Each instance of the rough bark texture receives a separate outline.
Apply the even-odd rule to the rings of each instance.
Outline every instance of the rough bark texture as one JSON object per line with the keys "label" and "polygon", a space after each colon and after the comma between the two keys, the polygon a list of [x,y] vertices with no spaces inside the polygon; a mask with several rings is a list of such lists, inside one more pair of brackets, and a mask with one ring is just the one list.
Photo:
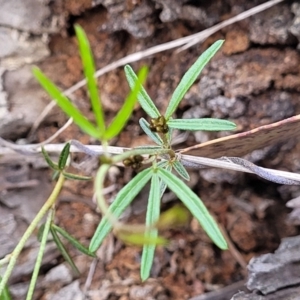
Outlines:
{"label": "rough bark texture", "polygon": [[[296,240],[286,239],[275,253],[253,259],[261,254],[275,251],[282,238],[298,234],[298,229],[286,221],[288,211],[285,202],[300,195],[299,187],[276,186],[253,176],[209,169],[191,173],[189,184],[218,219],[236,248],[236,252],[220,251],[214,247],[194,219],[188,228],[169,230],[165,236],[173,241],[167,248],[157,248],[151,279],[141,284],[139,273],[141,252],[139,247],[126,246],[109,235],[97,253],[99,260],[91,285],[85,295],[91,299],[148,299],[221,299],[222,292],[229,299],[240,286],[229,286],[246,278],[246,271],[237,264],[237,251],[245,262],[250,262],[248,287],[257,288],[268,295],[242,292],[231,299],[286,299],[298,292],[298,287],[287,287],[291,284],[298,284],[298,257]],[[98,69],[129,54],[195,33],[264,2],[263,0],[187,1],[140,0],[136,1],[90,0],[26,1],[0,1],[0,37],[1,41],[0,54],[0,136],[23,143],[40,142],[52,135],[67,119],[57,108],[52,111],[35,134],[27,136],[30,128],[50,99],[38,86],[30,72],[32,65],[36,64],[64,90],[82,79],[82,68],[72,25],[78,23],[87,31]],[[215,117],[229,119],[238,124],[237,133],[281,120],[300,113],[299,95],[300,91],[300,6],[298,1],[286,1],[261,13],[225,28],[194,47],[179,53],[174,50],[159,53],[131,65],[136,70],[144,63],[151,68],[145,89],[163,112],[181,77],[202,52],[217,39],[226,39],[225,44],[186,95],[176,113],[178,117]],[[22,233],[51,190],[49,181],[50,175],[38,158],[19,156],[0,158],[0,199],[1,257],[11,251]],[[87,245],[100,219],[92,199],[93,184],[68,181],[57,208],[56,221],[71,234]],[[73,299],[74,295],[84,300],[83,286],[91,260],[68,247],[82,274],[79,280],[65,267],[59,254],[50,244],[38,284],[35,299]],[[247,159],[262,166],[299,172],[299,144],[296,138],[248,154]],[[107,119],[111,120],[122,105],[128,89],[122,69],[117,69],[100,77],[98,83]],[[14,299],[24,299],[36,252],[36,239],[32,238],[10,283]],[[138,119],[146,115],[137,107],[125,130],[112,144],[124,147],[132,147],[148,143],[138,124]],[[132,172],[114,167],[109,174],[107,185],[116,185],[110,199],[133,176]],[[130,222],[144,221],[147,193],[143,190],[127,213]],[[228,134],[199,132],[192,134],[178,147],[183,148]],[[87,116],[92,116],[85,87],[70,97]],[[63,142],[75,137],[83,143],[95,142],[72,125],[56,141]],[[177,197],[170,193],[163,199],[162,210],[168,208]],[[20,189],[19,182],[26,182],[30,189]],[[97,166],[91,165],[85,168],[93,172]],[[55,277],[57,273],[65,275],[59,278]],[[223,290],[227,285],[230,292]]]}

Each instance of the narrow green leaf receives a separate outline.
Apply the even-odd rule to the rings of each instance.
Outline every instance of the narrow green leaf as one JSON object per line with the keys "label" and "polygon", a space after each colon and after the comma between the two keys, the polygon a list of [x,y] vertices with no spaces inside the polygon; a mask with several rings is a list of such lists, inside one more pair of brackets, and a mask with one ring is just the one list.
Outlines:
{"label": "narrow green leaf", "polygon": [[157,163],[157,167],[164,168],[171,170],[172,168],[170,165],[168,160],[161,160],[161,161]]}
{"label": "narrow green leaf", "polygon": [[202,118],[200,119],[173,119],[168,121],[167,123],[170,128],[174,128],[183,130],[198,131],[196,130],[211,131],[219,131],[232,130],[236,129],[236,125],[233,122],[225,120],[210,118]]}
{"label": "narrow green leaf", "polygon": [[74,122],[85,132],[91,136],[97,138],[101,137],[101,132],[91,123],[87,120],[85,116],[72,104],[66,96],[64,96],[54,83],[52,83],[37,67],[33,67],[33,73],[34,75],[41,85],[51,97],[56,101],[58,106],[69,116],[73,118]]}
{"label": "narrow green leaf", "polygon": [[[125,186],[120,190],[110,207],[110,211],[114,216],[118,218],[129,205],[131,202],[146,184],[150,179],[153,173],[152,168],[147,168],[139,173]],[[112,225],[104,215],[101,221],[98,226],[91,241],[89,248],[90,252],[95,252],[100,246],[103,240],[107,235],[112,228]]]}
{"label": "narrow green leaf", "polygon": [[63,172],[63,174],[67,179],[76,180],[81,180],[86,181],[94,179],[92,178],[94,177],[86,176],[78,175],[66,172]]}
{"label": "narrow green leaf", "polygon": [[[159,218],[160,210],[160,187],[158,174],[154,173],[152,177],[148,201],[146,217],[146,226],[151,226],[157,222]],[[153,262],[156,245],[147,244],[143,246],[141,262],[141,278],[143,282],[149,277],[151,269]],[[144,234],[152,238],[157,238],[158,232],[156,228]]]}
{"label": "narrow green leaf", "polygon": [[187,171],[180,161],[176,160],[173,164],[173,166],[177,173],[184,179],[188,181],[190,180],[190,177]]}
{"label": "narrow green leaf", "polygon": [[96,255],[88,250],[88,248],[87,248],[83,245],[77,240],[73,237],[67,232],[60,227],[54,224],[51,225],[51,226],[53,230],[54,230],[65,238],[77,249],[84,254],[85,254],[92,257],[96,257]]}
{"label": "narrow green leaf", "polygon": [[59,170],[63,170],[65,168],[68,158],[70,151],[70,143],[66,143],[66,144],[63,148],[60,154],[58,164]]}
{"label": "narrow green leaf", "polygon": [[69,264],[74,272],[78,275],[80,274],[79,270],[78,269],[74,263],[72,259],[68,253],[66,249],[58,236],[56,232],[53,228],[50,228],[50,231],[53,237],[53,239],[62,255],[64,258]]}
{"label": "narrow green leaf", "polygon": [[151,131],[149,127],[150,124],[143,118],[140,118],[139,123],[142,129],[150,139],[151,139],[157,144],[161,146],[163,145],[163,142],[160,136],[156,133]]}
{"label": "narrow green leaf", "polygon": [[[12,300],[12,298],[8,288],[7,285],[6,285],[1,295],[0,296],[0,300]],[[2,279],[0,276],[0,281],[1,283]]]}
{"label": "narrow green leaf", "polygon": [[54,170],[59,170],[59,168],[57,164],[52,161],[49,155],[44,148],[44,147],[41,148],[42,152],[42,153],[46,161],[50,168],[52,168]]}
{"label": "narrow green leaf", "polygon": [[45,223],[43,223],[39,228],[37,236],[38,241],[41,242],[44,231],[45,225]]}
{"label": "narrow green leaf", "polygon": [[134,86],[131,90],[124,103],[124,104],[105,132],[104,136],[106,139],[110,139],[118,135],[123,128],[130,117],[133,111],[137,98],[138,93],[141,91],[142,85],[144,82],[146,78],[148,71],[149,70],[145,67],[144,67],[139,71],[138,76],[138,81],[136,81]]}
{"label": "narrow green leaf", "polygon": [[184,204],[190,211],[193,215],[199,222],[205,231],[215,244],[220,248],[224,250],[228,248],[226,241],[223,236],[217,224],[213,218],[209,213],[207,209],[203,203],[197,195],[183,182],[177,177],[171,173],[163,169],[158,168],[157,172],[159,176],[176,195]]}
{"label": "narrow green leaf", "polygon": [[75,25],[75,30],[79,45],[79,49],[82,62],[83,66],[83,70],[87,81],[87,86],[89,93],[92,109],[94,113],[97,125],[101,133],[104,134],[105,130],[104,116],[102,107],[99,95],[97,84],[97,80],[94,75],[96,70],[92,53],[87,37],[83,29],[79,25]]}
{"label": "narrow green leaf", "polygon": [[[138,100],[141,106],[148,115],[152,118],[157,118],[161,115],[152,100],[143,87],[141,87],[141,89],[138,94]],[[132,68],[128,65],[124,67],[126,78],[131,89],[133,89],[135,85],[135,84],[138,79]]]}
{"label": "narrow green leaf", "polygon": [[183,98],[186,93],[197,78],[205,66],[209,61],[216,53],[222,45],[224,41],[222,40],[217,41],[204,52],[191,67],[185,74],[177,87],[174,92],[172,96],[168,106],[164,117],[168,120],[172,115],[177,108],[180,102]]}
{"label": "narrow green leaf", "polygon": [[[162,198],[164,193],[165,193],[165,191],[167,187],[166,183],[160,179],[160,198]],[[166,161],[164,162],[167,164],[163,165],[159,165],[158,163],[158,167],[163,168],[168,171],[171,172],[172,172],[172,165],[170,164]]]}

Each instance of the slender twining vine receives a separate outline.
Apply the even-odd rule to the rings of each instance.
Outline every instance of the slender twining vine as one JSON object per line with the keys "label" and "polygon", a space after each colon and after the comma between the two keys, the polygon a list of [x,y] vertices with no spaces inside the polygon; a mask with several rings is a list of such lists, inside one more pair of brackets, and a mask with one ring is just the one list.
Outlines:
{"label": "slender twining vine", "polygon": [[[199,197],[185,184],[184,180],[189,180],[189,175],[172,147],[172,130],[176,129],[193,131],[198,130],[214,131],[231,130],[236,128],[235,124],[227,120],[211,119],[174,119],[172,116],[185,94],[197,78],[202,70],[223,44],[222,40],[216,42],[202,54],[186,73],[175,90],[164,113],[159,111],[142,85],[147,75],[147,67],[142,67],[137,76],[130,66],[126,65],[124,69],[131,91],[125,100],[123,106],[110,124],[106,124],[95,77],[95,66],[88,40],[81,26],[75,26],[76,33],[90,100],[95,119],[94,123],[88,120],[71,102],[38,68],[34,68],[33,72],[38,81],[59,106],[84,132],[100,141],[104,148],[104,154],[99,155],[100,167],[94,180],[95,197],[102,214],[102,218],[87,249],[61,228],[54,224],[55,206],[56,201],[66,179],[77,180],[87,180],[91,178],[69,173],[67,170],[70,158],[69,154],[71,142],[66,144],[60,155],[58,162],[53,162],[47,152],[43,149],[43,154],[50,168],[54,169],[54,176],[56,183],[52,193],[28,228],[13,252],[0,261],[0,266],[7,264],[6,270],[0,284],[0,300],[7,296],[6,284],[15,265],[18,257],[27,240],[46,214],[48,215],[46,222],[40,226],[38,237],[41,243],[40,249],[26,299],[32,299],[42,257],[49,233],[66,260],[70,263],[75,273],[78,271],[62,242],[60,236],[65,238],[76,248],[87,255],[94,256],[96,251],[100,246],[103,240],[111,230],[124,242],[142,245],[141,272],[141,279],[146,280],[149,276],[153,261],[156,246],[168,242],[158,235],[158,230],[187,220],[187,209],[196,218],[213,242],[221,249],[227,249],[227,244],[214,220]],[[109,153],[108,148],[110,140],[119,134],[132,114],[137,99],[148,116],[148,120],[141,118],[139,122],[142,129],[156,145],[146,145],[115,155]],[[138,171],[137,175],[120,190],[112,204],[108,206],[102,193],[105,178],[110,167],[122,161],[125,167],[130,167]],[[150,186],[145,224],[124,224],[118,219],[121,215],[148,182]],[[160,201],[167,187],[183,202],[184,206],[177,206],[166,214],[160,214]],[[145,169],[139,171],[143,165],[149,165]],[[80,145],[73,141],[73,146]],[[91,153],[86,149],[87,154]]]}

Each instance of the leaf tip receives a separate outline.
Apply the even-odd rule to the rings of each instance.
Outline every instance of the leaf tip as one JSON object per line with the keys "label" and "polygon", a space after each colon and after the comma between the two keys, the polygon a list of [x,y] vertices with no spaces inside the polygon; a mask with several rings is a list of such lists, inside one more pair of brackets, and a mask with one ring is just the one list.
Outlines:
{"label": "leaf tip", "polygon": [[222,250],[228,250],[228,245],[226,241],[221,242],[223,243],[218,243],[217,246]]}
{"label": "leaf tip", "polygon": [[148,276],[143,274],[141,274],[141,281],[144,282],[149,278],[149,274]]}

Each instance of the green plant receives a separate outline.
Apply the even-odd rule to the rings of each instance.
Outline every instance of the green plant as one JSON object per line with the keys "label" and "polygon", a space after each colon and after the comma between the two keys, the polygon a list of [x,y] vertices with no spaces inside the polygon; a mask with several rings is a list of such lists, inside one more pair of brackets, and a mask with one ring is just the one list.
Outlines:
{"label": "green plant", "polygon": [[[26,299],[32,299],[33,294],[44,250],[45,248],[49,233],[51,233],[54,241],[64,257],[72,267],[74,271],[78,273],[77,269],[59,237],[61,235],[80,251],[91,256],[95,255],[66,232],[53,223],[53,219],[55,211],[55,204],[58,196],[63,186],[65,179],[86,180],[90,180],[91,178],[67,172],[69,156],[70,143],[67,143],[61,153],[57,163],[53,162],[47,152],[42,150],[44,157],[48,164],[54,171],[53,177],[56,181],[55,187],[47,200],[27,229],[14,250],[0,261],[0,266],[7,264],[6,270],[3,277],[0,282],[0,296],[4,299],[8,299],[8,292],[6,288],[6,284],[17,261],[19,255],[24,247],[26,242],[35,229],[39,224],[44,216],[48,214],[46,223],[42,225],[39,232],[40,248],[32,277]],[[102,143],[107,147],[107,141],[118,134],[130,116],[136,101],[136,97],[140,87],[140,83],[145,80],[147,72],[147,68],[142,68],[139,74],[139,80],[126,99],[124,105],[110,125],[106,129],[104,121],[103,112],[98,94],[96,81],[93,75],[95,71],[94,63],[91,54],[90,47],[83,29],[76,25],[76,32],[79,44],[80,52],[84,67],[84,71],[88,84],[88,90],[90,95],[92,108],[95,115],[96,124],[90,123],[81,113],[42,72],[38,68],[34,68],[33,73],[44,88],[52,97],[56,99],[59,106],[66,112],[74,118],[74,122],[84,131],[93,137],[101,139]],[[108,154],[107,161],[110,159]]]}
{"label": "green plant", "polygon": [[[178,86],[175,90],[164,115],[160,113],[151,99],[143,87],[138,94],[138,99],[141,106],[151,119],[149,124],[145,119],[140,119],[140,124],[145,133],[158,145],[156,146],[144,146],[113,157],[113,161],[116,162],[123,160],[125,165],[135,165],[135,161],[128,160],[128,157],[134,157],[145,154],[152,156],[144,162],[148,163],[151,162],[151,166],[141,172],[121,190],[112,204],[109,209],[109,214],[118,217],[131,202],[147,182],[151,181],[146,218],[146,228],[142,227],[141,231],[146,233],[146,236],[153,239],[153,243],[144,243],[141,264],[141,277],[143,281],[149,277],[154,255],[155,247],[157,243],[158,230],[156,225],[159,220],[160,210],[160,199],[164,192],[166,187],[173,191],[200,223],[214,243],[221,249],[226,249],[227,245],[217,225],[198,196],[181,180],[171,173],[173,169],[185,180],[189,180],[189,176],[185,168],[181,163],[171,145],[171,139],[172,129],[193,130],[231,130],[235,128],[235,124],[229,121],[214,119],[191,119],[185,120],[173,119],[172,115],[185,94],[190,87],[199,75],[202,69],[222,45],[224,41],[218,41],[202,54],[184,76]],[[113,224],[106,214],[101,221],[92,239],[90,246],[91,252],[96,251],[109,231],[113,228],[117,234],[126,231],[136,231],[136,229],[120,226],[117,223]],[[95,183],[95,188],[99,204],[104,201],[102,197],[101,192],[103,185],[104,175],[108,169],[108,165],[100,167]],[[125,71],[126,77],[131,88],[133,88],[138,79],[130,66],[125,66]]]}
{"label": "green plant", "polygon": [[[3,290],[3,291],[0,296],[0,300],[11,300],[12,298],[9,291],[8,286],[7,288],[6,284]],[[0,276],[0,281],[1,283],[2,279]]]}
{"label": "green plant", "polygon": [[[70,144],[67,143],[60,156],[58,163],[52,161],[45,150],[43,154],[48,164],[54,171],[54,176],[57,180],[54,190],[45,204],[30,225],[14,251],[0,262],[3,264],[9,261],[7,269],[0,284],[0,296],[18,257],[28,238],[39,223],[44,215],[48,213],[47,221],[40,229],[40,235],[41,246],[29,290],[26,298],[31,300],[49,231],[65,259],[71,264],[75,271],[77,270],[59,237],[60,235],[85,254],[93,256],[107,234],[113,229],[114,233],[126,242],[142,245],[141,276],[142,280],[146,280],[149,276],[154,256],[155,247],[159,244],[165,244],[167,240],[157,235],[162,223],[164,228],[173,223],[187,218],[187,211],[183,208],[178,208],[170,212],[167,218],[162,222],[160,218],[160,200],[167,187],[174,192],[187,208],[200,223],[214,243],[221,249],[227,249],[227,244],[214,220],[200,199],[183,181],[189,180],[189,175],[172,148],[171,143],[173,129],[189,130],[231,130],[235,128],[235,124],[229,121],[214,119],[195,119],[189,120],[173,119],[172,116],[185,94],[199,75],[201,71],[222,45],[224,41],[218,41],[202,54],[184,76],[172,96],[164,115],[160,113],[142,85],[147,73],[147,68],[142,68],[137,76],[129,65],[125,66],[125,72],[131,91],[119,112],[111,123],[107,126],[104,119],[104,115],[94,76],[95,68],[88,41],[82,27],[76,26],[75,28],[91,103],[95,118],[95,123],[90,122],[60,91],[37,67],[33,70],[35,77],[66,114],[73,118],[74,122],[85,132],[91,136],[100,140],[104,148],[104,154],[100,156],[101,165],[97,173],[94,184],[97,203],[103,215],[102,219],[87,249],[62,229],[53,224],[54,206],[65,179],[87,180],[88,178],[67,172]],[[157,145],[147,145],[116,155],[111,155],[108,150],[109,141],[121,132],[132,112],[137,99],[150,118],[150,123],[142,118],[139,124],[144,131]],[[102,193],[104,180],[110,167],[118,162],[122,162],[126,165],[138,170],[143,164],[150,164],[150,166],[137,174],[128,184],[121,189],[112,205],[108,207]],[[150,189],[145,224],[134,225],[126,224],[119,221],[119,217],[125,209],[148,182],[150,182]],[[177,173],[183,180],[173,174],[173,170]]]}

